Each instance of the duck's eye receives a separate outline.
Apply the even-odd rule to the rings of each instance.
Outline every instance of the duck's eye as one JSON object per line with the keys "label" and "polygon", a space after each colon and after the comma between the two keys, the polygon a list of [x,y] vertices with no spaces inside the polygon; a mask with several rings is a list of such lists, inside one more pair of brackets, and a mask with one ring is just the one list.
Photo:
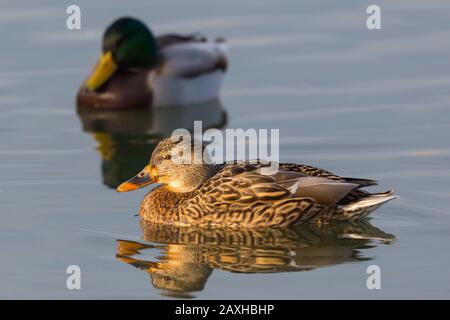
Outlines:
{"label": "duck's eye", "polygon": [[140,177],[144,177],[145,173],[146,172],[141,172],[137,175]]}
{"label": "duck's eye", "polygon": [[169,154],[165,156],[164,159],[167,160],[171,160],[171,155]]}

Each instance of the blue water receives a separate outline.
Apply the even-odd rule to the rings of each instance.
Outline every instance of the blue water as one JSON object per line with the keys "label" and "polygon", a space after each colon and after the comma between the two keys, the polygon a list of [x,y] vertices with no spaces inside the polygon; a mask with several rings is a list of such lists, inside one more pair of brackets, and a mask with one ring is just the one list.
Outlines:
{"label": "blue water", "polygon": [[[449,298],[450,260],[448,245],[450,238],[450,58],[450,3],[446,1],[377,1],[382,11],[382,30],[369,31],[366,27],[366,8],[372,1],[179,1],[80,1],[83,28],[78,31],[65,29],[66,4],[59,1],[26,2],[4,1],[0,13],[0,185],[0,256],[0,298],[132,298],[153,299],[176,297],[220,299],[233,298],[297,299],[312,298]],[[256,245],[245,241],[223,242],[227,238],[268,239],[268,234],[221,235],[222,243],[215,238],[198,242],[160,237],[165,233],[150,234],[135,215],[146,190],[118,195],[111,187],[130,175],[144,162],[157,140],[153,135],[136,136],[109,118],[103,121],[111,127],[100,130],[76,112],[75,95],[79,85],[90,70],[100,50],[100,38],[106,25],[123,14],[143,19],[157,33],[176,31],[187,32],[201,31],[210,36],[224,36],[229,40],[231,61],[220,100],[227,114],[229,128],[280,128],[280,161],[301,162],[325,168],[342,175],[373,178],[381,182],[378,191],[393,187],[400,197],[375,212],[369,226],[339,226],[296,230],[293,234],[271,234],[275,242]],[[66,267],[74,264],[80,266],[82,273],[81,290],[66,290]],[[381,290],[367,290],[367,267],[374,264],[381,268]],[[161,281],[157,263],[168,266]],[[186,271],[197,279],[186,280]]]}

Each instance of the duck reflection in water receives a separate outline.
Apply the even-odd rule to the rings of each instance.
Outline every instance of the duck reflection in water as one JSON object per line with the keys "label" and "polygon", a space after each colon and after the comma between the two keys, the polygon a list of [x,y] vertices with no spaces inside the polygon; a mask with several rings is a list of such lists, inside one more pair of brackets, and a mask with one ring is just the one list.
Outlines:
{"label": "duck reflection in water", "polygon": [[[142,237],[147,243],[123,240],[117,240],[117,259],[149,273],[153,287],[162,290],[163,295],[187,298],[192,297],[192,293],[203,290],[208,279],[214,269],[218,269],[238,273],[270,273],[304,271],[346,263],[371,260],[365,251],[380,244],[392,244],[395,237],[380,230],[372,225],[366,220],[321,225],[307,224],[291,228],[273,228],[241,230],[213,229],[204,229],[192,227],[178,227],[163,225],[157,225],[141,220]],[[133,256],[143,254],[145,250],[155,250],[159,256],[154,261],[137,259]]]}
{"label": "duck reflection in water", "polygon": [[78,106],[77,111],[83,127],[83,131],[90,133],[98,145],[98,149],[102,162],[103,183],[110,188],[115,188],[122,182],[142,169],[146,165],[151,154],[161,138],[169,136],[174,129],[183,128],[193,132],[195,120],[201,120],[203,130],[210,128],[223,128],[227,121],[227,115],[219,99],[217,99],[212,101],[196,105],[138,109],[132,110],[98,110],[93,108]]}

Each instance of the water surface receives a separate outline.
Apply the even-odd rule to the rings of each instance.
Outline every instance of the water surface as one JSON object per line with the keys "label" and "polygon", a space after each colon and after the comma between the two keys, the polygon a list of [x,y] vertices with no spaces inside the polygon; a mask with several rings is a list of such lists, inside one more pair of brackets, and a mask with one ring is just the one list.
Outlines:
{"label": "water surface", "polygon": [[[131,3],[104,1],[77,1],[82,9],[82,31],[70,31],[65,28],[65,3],[50,0],[37,3],[4,1],[0,15],[0,35],[3,43],[0,58],[0,251],[2,257],[0,298],[133,298],[154,299],[178,296],[198,298],[288,298],[448,298],[450,294],[450,260],[448,245],[450,238],[450,59],[450,4],[446,1],[379,1],[382,11],[382,30],[368,31],[365,24],[367,1],[188,1],[135,1]],[[112,188],[145,162],[161,132],[171,127],[170,115],[147,128],[148,123],[129,120],[136,126],[124,127],[111,115],[99,115],[80,112],[74,104],[75,94],[99,53],[101,33],[107,24],[121,15],[136,16],[147,22],[156,33],[175,31],[193,32],[204,31],[207,36],[224,36],[229,39],[231,60],[219,107],[211,115],[211,125],[235,128],[280,128],[281,161],[306,163],[328,169],[342,175],[372,178],[381,181],[380,191],[393,186],[401,197],[377,210],[369,224],[325,227],[305,227],[285,233],[205,234],[179,231],[178,238],[160,236],[174,231],[147,232],[135,215],[146,190],[118,195]],[[82,290],[67,291],[65,269],[72,264],[80,265],[82,272]],[[366,268],[372,264],[380,266],[382,273],[382,290],[368,290]],[[171,270],[183,278],[184,267],[197,272],[197,281],[184,283],[186,290],[173,290],[178,284]],[[169,274],[159,274],[155,264],[168,264]]]}

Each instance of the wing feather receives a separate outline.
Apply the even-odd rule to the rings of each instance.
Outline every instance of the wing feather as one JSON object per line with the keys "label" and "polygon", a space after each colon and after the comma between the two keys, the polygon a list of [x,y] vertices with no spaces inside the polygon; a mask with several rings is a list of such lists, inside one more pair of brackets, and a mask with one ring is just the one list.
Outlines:
{"label": "wing feather", "polygon": [[208,41],[205,37],[193,36],[167,35],[159,37],[160,49],[160,63],[156,70],[158,75],[185,78],[190,78],[218,70],[226,71],[228,58],[228,52],[224,41]]}

